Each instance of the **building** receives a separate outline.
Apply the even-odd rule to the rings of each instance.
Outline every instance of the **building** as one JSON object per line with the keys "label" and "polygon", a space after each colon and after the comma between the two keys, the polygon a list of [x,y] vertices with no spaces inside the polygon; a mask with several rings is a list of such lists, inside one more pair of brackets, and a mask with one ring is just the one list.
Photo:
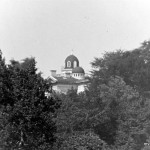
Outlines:
{"label": "building", "polygon": [[89,80],[86,78],[84,69],[81,67],[80,67],[78,58],[77,57],[73,55],[69,55],[65,60],[65,65],[61,70],[61,74],[56,74],[56,70],[51,70],[51,74],[50,77],[52,84],[52,90],[53,90],[57,92],[63,93],[67,93],[68,90],[72,89],[76,89],[77,91],[77,93],[84,92],[87,87]]}

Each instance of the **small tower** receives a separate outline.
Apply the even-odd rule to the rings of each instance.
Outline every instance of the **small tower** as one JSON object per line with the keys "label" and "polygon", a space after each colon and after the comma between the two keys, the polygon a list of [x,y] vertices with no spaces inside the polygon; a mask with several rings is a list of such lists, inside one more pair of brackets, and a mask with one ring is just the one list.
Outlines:
{"label": "small tower", "polygon": [[73,69],[77,67],[79,67],[79,61],[77,57],[73,55],[69,55],[65,60],[65,66],[62,70],[62,75],[65,76],[66,76],[66,73],[68,77],[69,73],[71,77],[72,71]]}
{"label": "small tower", "polygon": [[65,69],[70,69],[71,68],[72,69],[76,67],[79,67],[79,61],[77,57],[73,55],[69,55],[65,60]]}
{"label": "small tower", "polygon": [[72,71],[72,77],[76,78],[77,79],[84,79],[85,77],[85,73],[83,68],[81,67],[75,67]]}

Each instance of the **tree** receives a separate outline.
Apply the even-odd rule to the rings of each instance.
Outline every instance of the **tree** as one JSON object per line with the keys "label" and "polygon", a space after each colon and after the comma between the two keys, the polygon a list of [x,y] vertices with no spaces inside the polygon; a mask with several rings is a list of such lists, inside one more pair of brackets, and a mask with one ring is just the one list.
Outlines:
{"label": "tree", "polygon": [[60,94],[58,98],[62,100],[60,109],[58,110],[57,117],[57,138],[56,147],[61,150],[68,149],[83,149],[87,150],[89,149],[94,150],[98,149],[102,150],[106,150],[106,146],[108,148],[105,143],[105,142],[100,139],[92,130],[91,125],[90,126],[91,121],[88,120],[88,115],[90,114],[91,116],[92,112],[92,106],[90,110],[89,109],[90,105],[87,101],[87,96],[83,93],[78,95],[72,88],[66,95],[64,94]]}
{"label": "tree", "polygon": [[109,150],[109,149],[105,142],[100,139],[97,135],[92,132],[88,131],[82,131],[84,132],[79,131],[81,132],[76,132],[73,134],[69,134],[65,137],[65,141],[64,139],[63,142],[60,148],[58,149],[63,150],[75,150],[73,149],[80,150]]}
{"label": "tree", "polygon": [[[100,101],[101,105],[99,106],[104,106],[101,110],[105,110],[101,118],[99,118],[100,122],[96,127],[95,133],[99,134],[100,138],[107,143],[115,145],[120,149],[134,149],[139,150],[145,145],[143,145],[149,135],[149,106],[149,96],[146,95],[150,89],[150,84],[149,86],[150,78],[150,54],[149,52],[150,42],[146,42],[142,43],[142,46],[132,51],[123,51],[119,50],[115,52],[111,52],[105,53],[102,58],[97,58],[91,63],[93,67],[92,73],[91,84],[89,91],[89,97],[93,98]],[[103,101],[105,98],[105,104]]]}
{"label": "tree", "polygon": [[[4,83],[6,87],[7,91],[1,90],[0,91],[4,93],[1,97],[1,101],[0,101],[2,113],[7,116],[7,126],[3,127],[2,131],[6,133],[5,141],[2,146],[6,149],[8,147],[14,149],[18,149],[19,147],[23,149],[47,149],[51,147],[55,141],[55,136],[56,128],[54,120],[56,116],[56,109],[58,109],[59,105],[53,97],[46,97],[45,93],[49,91],[49,85],[46,80],[42,79],[41,73],[36,73],[37,69],[36,67],[36,63],[34,58],[26,58],[22,63],[12,60],[10,65],[6,68],[6,74],[3,78],[3,81],[7,77],[9,82],[8,84]],[[6,96],[9,91],[9,97]]]}
{"label": "tree", "polygon": [[150,90],[150,85],[148,84],[150,81],[150,54],[149,49],[150,45],[150,41],[146,41],[148,42],[143,42],[141,47],[138,48],[131,51],[126,51],[118,50],[115,52],[106,52],[102,58],[95,58],[95,60],[91,63],[93,68],[95,68],[92,72],[92,76],[100,79],[101,78],[106,81],[109,77],[114,76],[112,77],[118,76],[122,77],[126,84],[136,88],[141,92]]}

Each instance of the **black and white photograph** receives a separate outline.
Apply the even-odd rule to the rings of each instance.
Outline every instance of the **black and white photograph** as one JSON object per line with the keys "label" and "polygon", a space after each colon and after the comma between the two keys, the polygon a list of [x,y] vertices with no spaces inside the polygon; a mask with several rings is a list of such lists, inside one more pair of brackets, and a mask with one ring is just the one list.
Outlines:
{"label": "black and white photograph", "polygon": [[0,0],[0,150],[150,150],[150,0]]}

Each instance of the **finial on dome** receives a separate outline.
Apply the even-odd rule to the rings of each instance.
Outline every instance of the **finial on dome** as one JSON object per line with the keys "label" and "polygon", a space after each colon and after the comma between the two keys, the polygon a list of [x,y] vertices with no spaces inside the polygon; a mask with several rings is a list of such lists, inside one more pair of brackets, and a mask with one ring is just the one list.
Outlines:
{"label": "finial on dome", "polygon": [[73,55],[74,50],[72,48],[71,55]]}

